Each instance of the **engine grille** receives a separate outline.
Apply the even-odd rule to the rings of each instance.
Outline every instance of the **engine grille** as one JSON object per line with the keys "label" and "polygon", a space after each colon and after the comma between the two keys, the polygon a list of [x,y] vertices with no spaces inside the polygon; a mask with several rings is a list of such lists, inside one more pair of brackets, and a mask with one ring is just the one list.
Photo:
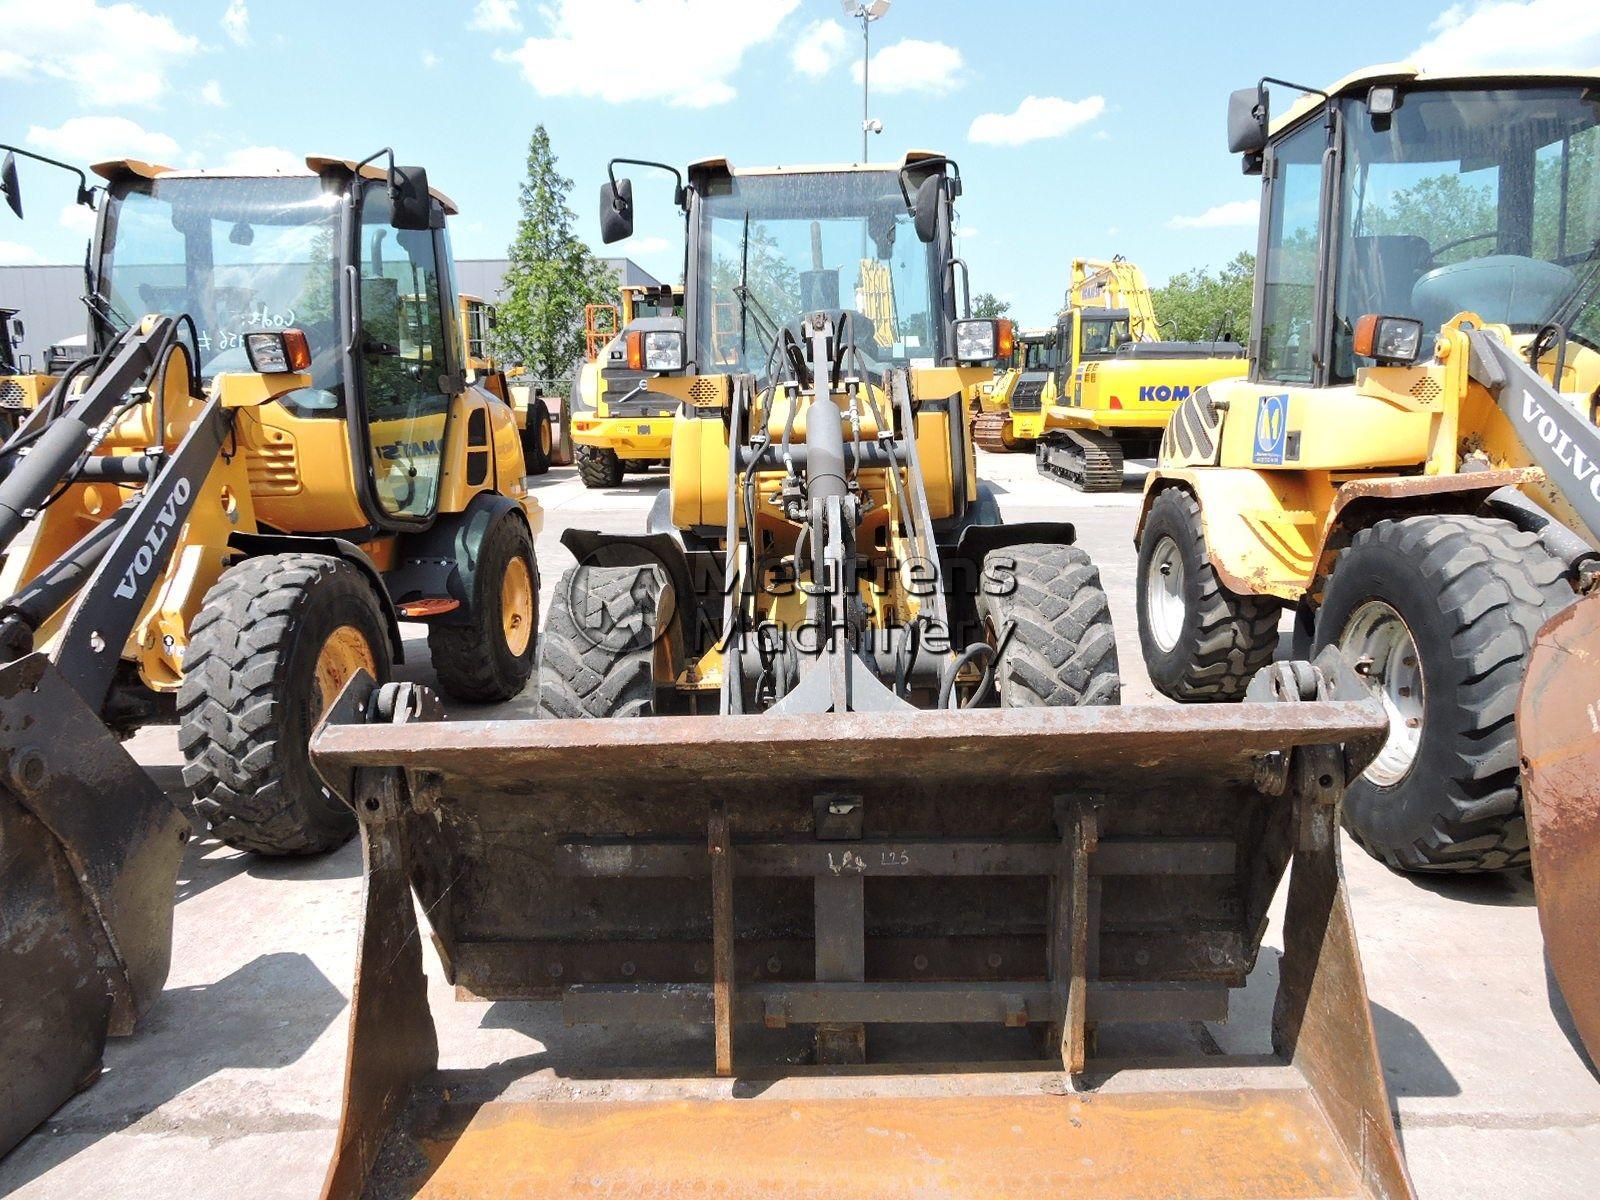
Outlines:
{"label": "engine grille", "polygon": [[253,494],[261,496],[294,494],[300,490],[301,484],[298,469],[297,449],[294,441],[271,442],[254,451],[249,458],[248,469],[249,483]]}
{"label": "engine grille", "polygon": [[1016,412],[1035,413],[1040,412],[1042,407],[1042,394],[1046,380],[1042,379],[1036,380],[1020,379],[1014,387],[1011,402],[1011,409]]}
{"label": "engine grille", "polygon": [[14,381],[6,380],[0,382],[0,408],[7,409],[21,409],[24,404],[25,394],[21,385]]}

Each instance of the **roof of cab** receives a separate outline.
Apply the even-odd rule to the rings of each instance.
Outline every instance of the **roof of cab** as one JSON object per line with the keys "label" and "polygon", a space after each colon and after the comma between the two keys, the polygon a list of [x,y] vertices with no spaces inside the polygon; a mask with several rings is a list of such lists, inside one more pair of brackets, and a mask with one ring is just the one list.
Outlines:
{"label": "roof of cab", "polygon": [[[1428,72],[1412,63],[1392,63],[1371,66],[1349,74],[1325,89],[1328,95],[1334,97],[1358,93],[1380,83],[1468,84],[1473,85],[1568,81],[1600,84],[1600,69],[1552,70],[1511,70],[1480,72]],[[1274,134],[1299,120],[1322,104],[1321,95],[1307,94],[1299,97],[1282,116],[1272,119],[1271,130]]]}
{"label": "roof of cab", "polygon": [[798,164],[735,168],[725,157],[711,157],[694,161],[689,164],[689,171],[719,169],[727,171],[730,175],[741,176],[849,172],[872,172],[897,171],[917,163],[944,159],[945,155],[935,151],[909,150],[900,160],[874,163]]}
{"label": "roof of cab", "polygon": [[[169,178],[257,178],[296,177],[320,174],[331,168],[340,167],[352,173],[356,171],[356,160],[319,156],[307,156],[304,171],[257,171],[197,169],[183,170],[130,158],[109,160],[93,164],[91,169],[110,183],[129,175],[146,179]],[[453,200],[438,189],[430,187],[430,193],[443,207],[447,215],[457,215],[459,210]],[[386,179],[386,171],[373,162],[361,167],[361,177],[368,179]]]}

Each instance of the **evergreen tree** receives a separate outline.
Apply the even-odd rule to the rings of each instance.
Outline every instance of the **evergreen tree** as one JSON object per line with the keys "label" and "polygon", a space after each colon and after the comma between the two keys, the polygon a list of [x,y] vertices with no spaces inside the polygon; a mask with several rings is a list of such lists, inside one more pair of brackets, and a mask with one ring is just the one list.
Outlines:
{"label": "evergreen tree", "polygon": [[575,215],[567,202],[573,182],[560,174],[547,131],[542,124],[535,128],[529,143],[525,180],[519,190],[520,215],[516,236],[508,251],[508,263],[493,341],[501,360],[520,365],[537,379],[548,382],[570,378],[584,350],[584,306],[615,301],[616,282],[606,267],[574,233]]}

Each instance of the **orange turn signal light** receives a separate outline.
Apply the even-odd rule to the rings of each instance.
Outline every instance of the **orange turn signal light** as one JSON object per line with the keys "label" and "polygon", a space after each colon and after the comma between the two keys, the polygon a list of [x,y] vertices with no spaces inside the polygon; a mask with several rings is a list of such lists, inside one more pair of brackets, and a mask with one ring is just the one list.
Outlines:
{"label": "orange turn signal light", "polygon": [[287,359],[290,369],[296,372],[304,372],[309,370],[312,358],[305,332],[293,328],[284,330],[282,336]]}
{"label": "orange turn signal light", "polygon": [[628,369],[635,371],[644,371],[644,338],[641,332],[627,334],[626,343]]}
{"label": "orange turn signal light", "polygon": [[996,335],[996,357],[1001,360],[1007,360],[1013,355],[1015,348],[1015,327],[1013,321],[1006,319],[997,320]]}

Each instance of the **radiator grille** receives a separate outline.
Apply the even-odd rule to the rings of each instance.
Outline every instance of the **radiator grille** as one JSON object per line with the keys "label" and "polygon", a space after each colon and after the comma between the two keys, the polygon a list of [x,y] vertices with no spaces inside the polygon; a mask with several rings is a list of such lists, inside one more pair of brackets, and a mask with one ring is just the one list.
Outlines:
{"label": "radiator grille", "polygon": [[260,496],[295,494],[301,487],[296,446],[293,441],[285,440],[272,442],[252,453],[248,465],[249,482],[253,494]]}
{"label": "radiator grille", "polygon": [[20,384],[11,380],[2,380],[0,384],[0,408],[9,409],[19,409],[23,407],[25,396],[25,392]]}
{"label": "radiator grille", "polygon": [[1042,403],[1042,394],[1046,380],[1028,380],[1024,379],[1017,382],[1013,390],[1011,404],[1012,410],[1017,412],[1036,413],[1041,411]]}

